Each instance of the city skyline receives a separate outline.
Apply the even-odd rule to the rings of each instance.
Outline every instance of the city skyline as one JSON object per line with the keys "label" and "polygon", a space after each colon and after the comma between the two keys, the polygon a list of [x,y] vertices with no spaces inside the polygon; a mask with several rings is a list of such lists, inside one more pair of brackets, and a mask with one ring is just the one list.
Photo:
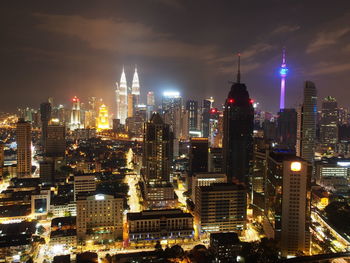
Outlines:
{"label": "city skyline", "polygon": [[[251,6],[241,3],[210,4],[206,1],[201,1],[201,12],[194,11],[199,2],[186,3],[179,1],[149,1],[151,9],[145,8],[145,3],[121,1],[107,5],[88,3],[82,7],[78,2],[68,8],[60,8],[56,5],[49,6],[42,2],[31,5],[22,5],[20,12],[15,3],[9,4],[3,8],[3,29],[5,41],[1,43],[2,50],[9,51],[2,53],[1,65],[4,70],[1,80],[1,87],[10,87],[13,91],[9,99],[1,99],[1,111],[15,111],[15,106],[10,101],[16,99],[19,105],[27,106],[26,100],[32,108],[51,95],[62,102],[76,95],[82,98],[99,94],[111,106],[115,81],[119,78],[122,67],[129,72],[137,65],[143,86],[141,97],[144,101],[146,92],[151,90],[158,94],[165,90],[172,89],[179,90],[183,96],[190,99],[196,97],[196,91],[199,86],[204,98],[215,95],[216,101],[223,101],[229,85],[227,82],[233,80],[235,60],[233,53],[242,52],[242,78],[250,88],[251,96],[260,103],[264,110],[278,112],[278,100],[266,94],[275,94],[279,96],[279,80],[280,51],[283,47],[287,47],[289,70],[286,107],[296,107],[301,101],[300,92],[306,79],[314,81],[319,89],[320,97],[328,96],[328,87],[333,86],[334,97],[338,97],[340,105],[349,106],[344,96],[339,96],[348,80],[347,73],[350,67],[346,59],[348,52],[349,29],[346,23],[349,18],[349,3],[345,1],[339,2],[336,7],[328,7],[326,1],[317,1],[317,8],[313,0],[302,4],[278,3],[271,0],[263,4],[271,8],[259,14],[258,10],[264,7],[260,4]],[[246,29],[236,26],[243,17],[246,22]],[[220,28],[220,30],[212,30],[208,33],[201,30],[202,24],[210,29]],[[184,23],[188,23],[193,18],[197,21],[184,29]],[[183,16],[183,22],[172,19],[179,15]],[[82,31],[92,28],[88,38]],[[162,15],[155,18],[153,13],[162,11]],[[213,14],[211,19],[206,19],[209,12]],[[216,92],[217,85],[221,87],[220,92]],[[13,77],[15,72],[22,78]],[[238,34],[240,41],[235,40]],[[32,96],[38,92],[40,96]],[[27,33],[22,35],[24,29]]]}

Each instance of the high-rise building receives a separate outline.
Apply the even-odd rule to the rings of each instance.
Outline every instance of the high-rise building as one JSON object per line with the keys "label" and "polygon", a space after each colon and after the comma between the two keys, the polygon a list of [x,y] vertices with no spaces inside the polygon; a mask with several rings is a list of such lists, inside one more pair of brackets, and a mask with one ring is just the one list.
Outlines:
{"label": "high-rise building", "polygon": [[83,239],[93,239],[97,243],[103,242],[103,240],[116,239],[122,239],[123,221],[123,198],[117,196],[101,194],[92,194],[90,195],[80,195],[77,199],[77,237]]}
{"label": "high-rise building", "polygon": [[212,100],[208,99],[204,99],[203,101],[202,110],[202,136],[205,137],[209,137],[209,128],[210,114],[210,110],[212,107]]}
{"label": "high-rise building", "polygon": [[297,132],[297,143],[296,147],[297,155],[307,161],[313,163],[314,157],[315,148],[316,130],[317,106],[317,91],[314,83],[310,81],[306,81],[304,89],[304,98],[302,106],[298,109]]}
{"label": "high-rise building", "polygon": [[146,183],[155,182],[159,182],[164,181],[169,182],[170,171],[171,155],[171,140],[170,129],[169,125],[164,123],[161,117],[158,113],[153,113],[150,121],[145,123],[144,132],[144,144],[143,163],[145,178]]}
{"label": "high-rise building", "polygon": [[243,182],[247,182],[250,167],[250,163],[252,159],[253,143],[254,110],[254,109],[245,84],[240,82],[240,57],[238,57],[238,68],[237,81],[233,84],[225,102],[223,138],[224,158],[224,170],[228,177],[228,183],[237,180]]}
{"label": "high-rise building", "polygon": [[190,151],[189,155],[190,163],[190,170],[191,174],[194,173],[208,172],[208,148],[209,150],[208,142],[208,138],[204,138],[194,137],[190,139]]}
{"label": "high-rise building", "polygon": [[75,198],[79,195],[84,194],[91,193],[95,192],[96,188],[96,182],[95,175],[91,174],[78,174],[74,175],[74,192]]}
{"label": "high-rise building", "polygon": [[128,112],[127,114],[128,118],[132,118],[134,115],[134,113],[136,109],[135,110],[135,105],[134,100],[135,102],[135,97],[134,95],[129,93],[127,96],[127,98],[128,104],[127,102],[128,108]]}
{"label": "high-rise building", "polygon": [[323,99],[322,106],[320,126],[320,142],[325,146],[334,148],[338,141],[338,107],[336,99],[333,97],[329,96]]}
{"label": "high-rise building", "polygon": [[97,127],[99,131],[111,128],[109,126],[109,119],[108,110],[106,105],[102,104],[100,108],[99,107],[98,123]]}
{"label": "high-rise building", "polygon": [[57,123],[51,122],[51,123],[47,128],[47,140],[45,150],[45,155],[49,157],[64,157],[65,155],[66,146],[65,131],[65,126],[61,125],[59,125],[58,121]]}
{"label": "high-rise building", "polygon": [[147,106],[155,106],[155,98],[154,93],[153,91],[149,91],[147,94]]}
{"label": "high-rise building", "polygon": [[186,109],[189,113],[189,130],[192,131],[197,131],[198,125],[198,101],[192,100],[188,100],[186,103]]}
{"label": "high-rise building", "polygon": [[291,149],[295,149],[297,133],[297,112],[293,109],[282,109],[278,112],[277,127],[277,136],[279,144],[289,147]]}
{"label": "high-rise building", "polygon": [[300,250],[306,254],[310,254],[310,245],[311,203],[310,199],[311,193],[311,178],[312,168],[311,164],[300,158],[295,156],[294,152],[274,150],[267,157],[267,164],[265,196],[265,221],[264,226],[266,235],[270,238],[274,238],[281,249],[282,256],[295,256]]}
{"label": "high-rise building", "polygon": [[163,93],[162,104],[162,110],[164,122],[170,125],[170,128],[173,134],[173,153],[174,157],[178,156],[179,152],[179,141],[181,137],[182,125],[182,117],[183,113],[182,106],[182,98],[179,92],[175,91],[176,92],[168,91]]}
{"label": "high-rise building", "polygon": [[124,68],[123,69],[119,85],[116,83],[117,86],[116,91],[116,97],[117,119],[120,119],[120,124],[125,124],[125,121],[128,115],[128,97],[127,99],[128,92],[127,83]]}
{"label": "high-rise building", "polygon": [[47,129],[49,122],[51,119],[51,115],[52,107],[50,103],[49,102],[45,102],[40,104],[40,108],[41,124],[41,142],[45,149],[45,147],[47,135]]}
{"label": "high-rise building", "polygon": [[18,177],[23,177],[30,176],[31,174],[32,158],[31,153],[32,155],[31,148],[32,141],[31,138],[31,125],[30,123],[23,120],[24,119],[20,119],[17,123],[16,130],[17,154],[17,173]]}
{"label": "high-rise building", "polygon": [[241,185],[229,183],[219,183],[217,184],[213,184],[209,186],[203,186],[197,187],[195,195],[195,217],[199,220],[199,224],[201,231],[210,232],[239,232],[245,228],[246,220],[246,189]]}
{"label": "high-rise building", "polygon": [[71,116],[70,129],[73,130],[77,129],[82,128],[80,104],[80,99],[75,96],[72,101],[73,103],[71,114]]}
{"label": "high-rise building", "polygon": [[218,147],[222,147],[222,134],[223,114],[217,108],[213,108],[210,110],[209,119],[209,135],[208,137],[210,146],[215,148]]}
{"label": "high-rise building", "polygon": [[137,70],[137,68],[135,68],[135,71],[133,77],[132,85],[132,89],[131,94],[133,95],[134,99],[133,98],[134,108],[136,108],[136,106],[140,104],[140,87],[139,78]]}
{"label": "high-rise building", "polygon": [[286,109],[285,108],[285,92],[286,78],[288,71],[288,69],[286,63],[285,49],[283,49],[282,58],[282,62],[280,70],[281,82],[281,86],[280,103],[280,110]]}

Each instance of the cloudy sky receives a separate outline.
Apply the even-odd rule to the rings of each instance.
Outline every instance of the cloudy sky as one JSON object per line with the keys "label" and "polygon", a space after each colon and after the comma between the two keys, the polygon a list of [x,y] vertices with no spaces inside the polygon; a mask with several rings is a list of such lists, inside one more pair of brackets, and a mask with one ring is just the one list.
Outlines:
{"label": "cloudy sky", "polygon": [[54,97],[56,103],[70,105],[70,100],[75,94],[84,101],[90,96],[102,97],[109,106],[113,106],[115,82],[120,80],[121,68],[125,66],[128,81],[131,82],[134,65],[138,67],[143,98],[148,90],[153,90],[159,97],[163,90],[179,90],[185,99],[202,99],[213,95],[217,106],[222,103],[230,88],[229,82],[235,79],[237,51],[242,54],[242,82],[246,83],[251,97],[260,102],[263,109],[274,112],[278,110],[279,96],[278,68],[281,62],[281,49],[286,46],[289,71],[287,83],[287,107],[295,107],[301,102],[303,83],[307,79],[315,82],[319,92],[319,98],[329,95],[335,96],[341,105],[350,107],[350,0],[329,0],[241,0],[134,0],[94,1],[86,0],[64,1],[14,1],[3,2],[0,12],[1,39],[0,44],[0,111],[13,111],[18,107],[36,107],[50,96]]}

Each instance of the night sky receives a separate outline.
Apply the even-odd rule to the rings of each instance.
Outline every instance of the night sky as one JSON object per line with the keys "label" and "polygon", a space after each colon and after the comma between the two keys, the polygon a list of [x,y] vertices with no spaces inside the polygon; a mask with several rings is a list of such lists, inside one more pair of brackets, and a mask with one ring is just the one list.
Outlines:
{"label": "night sky", "polygon": [[213,95],[217,106],[221,105],[230,88],[229,82],[235,79],[237,61],[234,53],[241,52],[242,82],[246,83],[251,96],[266,110],[276,112],[279,104],[279,82],[278,69],[281,63],[281,49],[286,46],[288,71],[286,106],[295,107],[301,103],[303,83],[307,79],[315,82],[319,92],[319,98],[329,95],[335,96],[341,105],[350,107],[350,0],[287,0],[283,1],[271,0],[238,1],[230,0],[180,0],[50,1],[28,1],[3,1],[0,10],[0,91],[0,111],[14,111],[18,107],[30,106],[36,108],[51,95],[56,102],[70,107],[70,100],[75,94],[84,101],[90,96],[102,97],[109,107],[113,105],[115,84],[120,79],[121,69],[124,64],[130,86],[135,63],[138,68],[143,99],[147,91],[152,90],[159,96],[163,90],[179,90],[185,99],[202,99]]}

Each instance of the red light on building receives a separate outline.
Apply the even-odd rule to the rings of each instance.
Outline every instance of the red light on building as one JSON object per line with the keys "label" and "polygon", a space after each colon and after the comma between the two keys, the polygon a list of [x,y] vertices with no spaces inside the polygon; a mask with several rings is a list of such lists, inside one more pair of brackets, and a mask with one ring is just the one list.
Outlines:
{"label": "red light on building", "polygon": [[76,96],[71,100],[74,102],[78,102],[79,100]]}
{"label": "red light on building", "polygon": [[213,108],[209,111],[212,113],[217,113],[218,112],[217,108]]}
{"label": "red light on building", "polygon": [[256,102],[252,99],[250,99],[250,104],[254,104],[252,103]]}
{"label": "red light on building", "polygon": [[232,98],[227,101],[230,103],[234,103],[234,98],[233,100]]}

